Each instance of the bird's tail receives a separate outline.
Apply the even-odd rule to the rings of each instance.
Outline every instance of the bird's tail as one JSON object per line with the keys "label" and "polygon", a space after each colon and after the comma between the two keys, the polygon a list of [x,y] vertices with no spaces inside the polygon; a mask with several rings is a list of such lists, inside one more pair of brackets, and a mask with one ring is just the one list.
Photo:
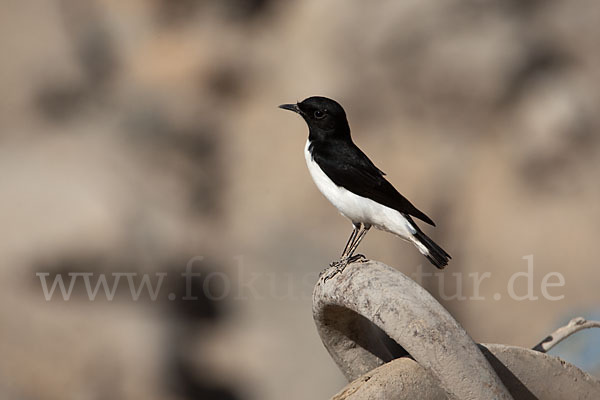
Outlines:
{"label": "bird's tail", "polygon": [[414,239],[414,243],[419,250],[433,265],[439,269],[443,269],[448,263],[448,262],[452,257],[444,250],[439,246],[431,239],[421,231],[417,228],[417,232],[413,235]]}

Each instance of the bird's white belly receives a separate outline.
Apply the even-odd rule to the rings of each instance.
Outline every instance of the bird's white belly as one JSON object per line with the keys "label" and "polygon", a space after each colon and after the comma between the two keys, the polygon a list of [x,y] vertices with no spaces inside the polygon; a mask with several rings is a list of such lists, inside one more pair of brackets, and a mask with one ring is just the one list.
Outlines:
{"label": "bird's white belly", "polygon": [[355,194],[342,187],[338,186],[327,176],[313,159],[308,149],[311,142],[307,141],[305,149],[305,157],[308,168],[312,178],[318,188],[325,197],[338,209],[340,213],[348,218],[354,223],[360,223],[369,224],[381,229],[395,234],[405,238],[410,238],[415,231],[411,224],[398,211],[378,203],[372,200]]}

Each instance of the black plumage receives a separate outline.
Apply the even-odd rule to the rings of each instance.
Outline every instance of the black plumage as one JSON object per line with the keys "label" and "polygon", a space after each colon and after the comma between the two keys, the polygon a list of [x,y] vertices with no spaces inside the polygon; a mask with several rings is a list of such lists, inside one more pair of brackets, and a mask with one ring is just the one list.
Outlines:
{"label": "black plumage", "polygon": [[435,227],[435,224],[428,216],[418,209],[407,199],[396,190],[384,177],[385,173],[376,167],[366,155],[350,140],[332,140],[327,141],[312,141],[309,150],[313,158],[319,165],[325,174],[336,184],[360,196],[365,197],[405,214],[413,216]]}
{"label": "black plumage", "polygon": [[300,114],[309,126],[309,134],[305,156],[310,173],[318,188],[340,212],[352,221],[354,229],[338,263],[341,271],[346,264],[358,257],[353,255],[360,242],[372,226],[395,234],[414,244],[419,250],[432,264],[441,269],[446,265],[451,256],[426,235],[422,231],[413,220],[411,216],[435,226],[431,218],[417,208],[388,182],[384,174],[353,142],[344,109],[336,101],[323,97],[310,97],[296,104],[285,104],[280,107]]}

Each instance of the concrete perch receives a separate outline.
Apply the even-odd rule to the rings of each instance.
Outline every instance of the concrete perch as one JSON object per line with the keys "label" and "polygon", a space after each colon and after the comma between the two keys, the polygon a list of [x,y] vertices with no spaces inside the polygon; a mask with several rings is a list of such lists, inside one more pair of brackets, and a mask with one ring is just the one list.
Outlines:
{"label": "concrete perch", "polygon": [[[313,316],[322,341],[333,359],[350,383],[335,399],[412,398],[435,399],[513,399],[559,398],[544,394],[559,394],[558,387],[574,389],[568,393],[576,394],[574,398],[591,399],[600,398],[600,382],[577,368],[558,359],[532,350],[499,345],[477,345],[449,313],[425,289],[403,274],[379,262],[350,263],[343,272],[326,281],[320,277],[313,291]],[[542,378],[542,370],[551,374]]]}
{"label": "concrete perch", "polygon": [[451,315],[425,289],[403,274],[381,263],[370,262],[349,264],[343,272],[326,281],[319,279],[313,293],[313,314],[321,339],[332,357],[349,381],[353,380],[386,362],[408,353],[421,366],[431,373],[450,397],[463,400],[498,399],[513,399],[478,347]]}
{"label": "concrete perch", "polygon": [[[481,345],[482,350],[513,397],[519,400],[563,400],[567,399],[596,400],[600,397],[600,382],[577,368],[555,357],[525,348],[494,344],[492,345]],[[394,399],[399,400],[445,400],[449,398],[445,391],[436,384],[435,378],[415,361],[409,358],[403,357],[385,364],[367,373],[352,382],[331,399],[336,400]]]}

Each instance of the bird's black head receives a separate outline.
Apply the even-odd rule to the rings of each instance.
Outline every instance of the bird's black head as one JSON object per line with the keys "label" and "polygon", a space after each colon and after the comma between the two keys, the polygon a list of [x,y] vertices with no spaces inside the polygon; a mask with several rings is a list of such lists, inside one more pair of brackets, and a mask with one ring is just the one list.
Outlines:
{"label": "bird's black head", "polygon": [[309,137],[311,141],[317,140],[338,139],[350,139],[350,131],[345,112],[341,105],[335,101],[329,98],[314,96],[306,99],[296,104],[284,104],[279,106],[280,108],[292,111],[301,115],[309,126]]}

